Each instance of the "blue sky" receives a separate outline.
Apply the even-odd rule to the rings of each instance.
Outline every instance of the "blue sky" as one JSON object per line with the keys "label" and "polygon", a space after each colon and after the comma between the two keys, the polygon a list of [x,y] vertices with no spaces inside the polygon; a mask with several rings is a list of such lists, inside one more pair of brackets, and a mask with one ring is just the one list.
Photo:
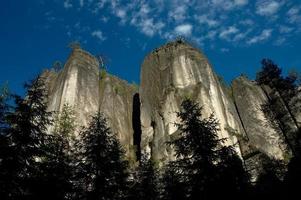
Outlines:
{"label": "blue sky", "polygon": [[160,0],[64,0],[6,0],[1,2],[0,11],[0,84],[7,81],[12,91],[22,93],[22,84],[44,69],[51,67],[55,60],[65,62],[70,52],[68,44],[73,41],[79,41],[82,47],[94,54],[102,54],[108,58],[107,65],[110,72],[130,82],[139,83],[140,75],[140,67],[145,56],[153,49],[181,35],[189,39],[206,54],[217,73],[222,76],[228,83],[233,79],[243,73],[253,79],[260,66],[260,60],[266,57],[270,58],[280,65],[286,73],[291,68],[301,70],[301,0]]}

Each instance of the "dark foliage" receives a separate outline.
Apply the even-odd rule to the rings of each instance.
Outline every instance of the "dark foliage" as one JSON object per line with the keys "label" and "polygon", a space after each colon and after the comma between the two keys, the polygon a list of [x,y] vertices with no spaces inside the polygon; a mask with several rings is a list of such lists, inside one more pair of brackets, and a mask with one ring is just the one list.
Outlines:
{"label": "dark foliage", "polygon": [[35,195],[34,191],[38,183],[36,174],[39,173],[39,169],[40,159],[45,156],[45,152],[43,150],[43,145],[45,144],[47,127],[51,122],[49,118],[51,114],[46,111],[46,101],[45,86],[42,77],[38,77],[28,84],[24,84],[27,91],[26,99],[22,99],[21,97],[15,95],[13,96],[16,106],[13,112],[7,115],[7,119],[6,136],[7,145],[6,153],[3,157],[1,163],[5,166],[2,172],[4,181],[6,186],[4,193],[3,199],[35,199]]}
{"label": "dark foliage", "polygon": [[127,188],[128,170],[127,172],[128,163],[124,159],[124,153],[118,141],[115,136],[107,126],[106,120],[101,113],[97,113],[92,119],[88,127],[84,129],[81,134],[82,136],[81,160],[78,171],[81,181],[82,191],[84,192],[83,199],[93,200],[104,199],[124,199],[126,196]]}
{"label": "dark foliage", "polygon": [[129,194],[129,199],[146,200],[154,200],[159,199],[160,194],[159,189],[159,172],[157,168],[155,167],[155,163],[150,159],[149,159],[144,155],[141,160],[139,165],[133,174],[133,183],[131,183]]}
{"label": "dark foliage", "polygon": [[[272,61],[268,59],[263,59],[261,71],[257,73],[256,81],[261,85],[263,90],[266,93],[268,101],[263,105],[262,104],[262,109],[266,116],[272,123],[273,125],[281,131],[290,149],[295,155],[296,151],[296,136],[295,132],[299,127],[296,117],[294,113],[294,109],[299,109],[293,106],[299,104],[301,100],[297,96],[299,92],[297,82],[298,77],[297,77],[296,73],[291,73],[285,77],[282,75],[282,71],[280,67]],[[269,85],[269,88],[264,87]],[[297,127],[294,129],[293,127]]]}
{"label": "dark foliage", "polygon": [[[184,187],[185,194],[180,194],[188,199],[211,199],[219,196],[221,194],[216,192],[217,188],[227,193],[222,195],[234,198],[243,193],[243,189],[247,186],[248,179],[240,161],[237,157],[232,147],[221,147],[225,139],[219,139],[217,134],[218,128],[218,123],[214,117],[212,116],[207,119],[202,119],[201,109],[198,104],[190,100],[184,100],[181,106],[182,108],[178,115],[181,121],[177,125],[181,136],[170,143],[175,149],[177,160],[171,163],[168,173],[175,176],[177,185],[179,184]],[[169,179],[166,176],[164,180]],[[168,187],[172,189],[173,185]],[[165,191],[170,194],[172,192]]]}

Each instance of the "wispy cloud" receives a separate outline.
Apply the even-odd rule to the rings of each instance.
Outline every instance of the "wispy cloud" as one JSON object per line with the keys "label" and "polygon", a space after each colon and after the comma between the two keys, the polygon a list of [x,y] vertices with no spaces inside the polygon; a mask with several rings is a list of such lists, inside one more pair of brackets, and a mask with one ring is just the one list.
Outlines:
{"label": "wispy cloud", "polygon": [[269,39],[272,33],[272,29],[266,29],[262,31],[260,35],[252,37],[252,38],[247,41],[248,44],[254,44],[260,42],[261,42],[268,39],[268,37]]}
{"label": "wispy cloud", "polygon": [[[277,40],[279,44],[287,42],[289,38],[297,34],[301,29],[301,4],[287,2],[290,0],[195,0],[155,0],[151,1],[143,0],[63,0],[65,9],[73,8],[74,10],[82,12],[88,11],[96,17],[99,23],[107,24],[109,19],[111,23],[117,20],[117,25],[125,27],[130,26],[149,38],[154,37],[159,37],[163,39],[173,39],[178,35],[182,35],[196,41],[201,45],[211,46],[212,42],[219,41],[228,42],[235,45],[254,45],[265,42],[268,38],[272,38],[274,44]],[[84,7],[89,9],[79,9]],[[91,33],[91,29],[86,32]],[[279,38],[285,38],[280,40]]]}
{"label": "wispy cloud", "polygon": [[258,0],[256,4],[256,13],[263,16],[270,16],[275,14],[280,9],[281,3],[279,1],[269,0]]}
{"label": "wispy cloud", "polygon": [[223,30],[222,31],[219,35],[220,38],[226,40],[231,40],[231,39],[230,37],[234,35],[234,34],[239,32],[239,31],[235,26],[231,26]]}
{"label": "wispy cloud", "polygon": [[91,35],[96,38],[100,41],[102,41],[106,40],[106,36],[105,38],[102,32],[103,31],[97,30],[96,30],[92,32]]}
{"label": "wispy cloud", "polygon": [[68,9],[73,7],[72,2],[71,4],[70,0],[65,0],[63,6],[64,4],[64,8]]}
{"label": "wispy cloud", "polygon": [[177,26],[176,26],[174,30],[178,35],[189,36],[193,33],[192,32],[193,26],[190,24],[182,24]]}
{"label": "wispy cloud", "polygon": [[83,7],[84,5],[84,0],[79,0],[80,7]]}

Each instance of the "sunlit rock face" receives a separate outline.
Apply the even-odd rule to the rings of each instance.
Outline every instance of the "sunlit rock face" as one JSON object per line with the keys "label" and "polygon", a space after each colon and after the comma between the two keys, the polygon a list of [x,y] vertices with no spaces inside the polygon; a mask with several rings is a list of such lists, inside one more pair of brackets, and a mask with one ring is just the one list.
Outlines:
{"label": "sunlit rock face", "polygon": [[267,155],[272,158],[279,159],[283,159],[290,152],[285,141],[283,134],[280,129],[267,118],[262,110],[262,105],[266,103],[267,99],[266,94],[263,89],[254,82],[249,80],[246,77],[242,76],[232,81],[232,87],[234,99],[243,125],[246,133],[246,137],[247,143],[257,150]]}
{"label": "sunlit rock face", "polygon": [[[264,91],[260,86],[244,77],[240,77],[233,81],[231,88],[227,87],[215,74],[208,60],[200,51],[181,41],[175,41],[167,44],[151,52],[145,59],[141,68],[141,84],[137,95],[138,88],[114,76],[99,70],[99,64],[97,59],[87,52],[79,48],[73,50],[64,67],[58,73],[52,70],[43,72],[49,90],[48,111],[61,111],[65,103],[74,106],[77,128],[75,134],[78,134],[81,126],[87,126],[92,115],[99,111],[103,112],[108,120],[108,124],[112,130],[118,137],[125,150],[129,159],[135,160],[135,150],[141,149],[161,164],[171,160],[175,159],[173,149],[165,143],[178,136],[177,127],[173,124],[179,121],[176,112],[180,110],[180,106],[185,97],[197,101],[203,108],[202,112],[204,119],[213,114],[220,124],[219,137],[227,139],[224,145],[233,145],[244,160],[247,167],[253,168],[258,165],[263,154],[276,159],[285,159],[290,157],[291,151],[282,133],[266,117],[260,107],[266,102],[269,91],[267,87]],[[292,112],[300,126],[301,122],[301,91],[298,97],[289,102]],[[134,137],[133,124],[133,113],[135,113],[135,132],[139,132],[139,135],[135,134],[136,141],[132,141]],[[140,120],[142,133],[140,142]],[[134,96],[138,97],[133,105]],[[259,172],[255,170],[254,177]]]}
{"label": "sunlit rock face", "polygon": [[116,133],[121,143],[124,147],[128,155],[129,156],[133,156],[129,154],[132,144],[133,133],[132,124],[132,99],[135,92],[135,88],[126,82],[106,73],[100,73],[99,68],[99,64],[96,58],[82,49],[77,48],[73,50],[64,67],[61,71],[57,73],[53,71],[47,71],[42,74],[46,77],[46,81],[49,88],[48,110],[53,111],[61,111],[64,104],[68,103],[69,105],[74,106],[76,117],[77,130],[75,134],[77,134],[82,126],[87,126],[92,115],[96,113],[99,110],[104,113],[108,121],[108,124],[114,133]]}
{"label": "sunlit rock face", "polygon": [[98,62],[96,58],[81,49],[78,48],[73,50],[64,67],[57,75],[53,77],[49,84],[49,104],[48,109],[52,111],[61,111],[65,103],[75,107],[74,108],[76,115],[76,120],[78,125],[85,126],[88,124],[90,116],[98,111],[99,105],[99,77]]}
{"label": "sunlit rock face", "polygon": [[235,145],[240,153],[237,143],[237,139],[236,135],[245,135],[241,125],[234,105],[226,89],[222,85],[213,71],[206,57],[199,51],[186,43],[180,42],[172,42],[155,50],[145,58],[141,70],[141,84],[140,88],[141,104],[142,143],[142,149],[150,153],[153,158],[161,161],[165,161],[174,159],[173,151],[166,144],[176,133],[177,129],[173,124],[178,121],[176,114],[179,110],[181,102],[188,97],[197,101],[203,108],[203,116],[208,117],[213,113],[220,123],[219,138],[227,138],[225,145]]}

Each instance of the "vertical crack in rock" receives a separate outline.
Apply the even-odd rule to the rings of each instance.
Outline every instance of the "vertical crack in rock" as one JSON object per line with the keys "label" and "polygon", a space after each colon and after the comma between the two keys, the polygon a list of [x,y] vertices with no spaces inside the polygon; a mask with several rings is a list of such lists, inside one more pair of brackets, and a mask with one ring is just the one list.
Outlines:
{"label": "vertical crack in rock", "polygon": [[142,132],[141,128],[140,111],[140,100],[139,93],[135,93],[133,97],[133,109],[132,118],[133,134],[133,143],[135,147],[135,152],[137,161],[140,161],[141,159],[141,138]]}

